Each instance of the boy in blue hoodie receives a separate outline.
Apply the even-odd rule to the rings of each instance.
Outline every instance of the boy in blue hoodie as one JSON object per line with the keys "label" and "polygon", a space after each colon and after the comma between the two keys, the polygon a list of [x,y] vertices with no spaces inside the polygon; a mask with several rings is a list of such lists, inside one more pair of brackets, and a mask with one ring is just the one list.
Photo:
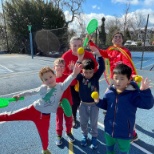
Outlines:
{"label": "boy in blue hoodie", "polygon": [[114,146],[117,142],[120,150],[120,154],[127,154],[129,153],[130,145],[130,141],[132,137],[133,133],[133,130],[137,108],[147,109],[151,109],[153,107],[154,103],[154,99],[151,92],[148,79],[147,78],[142,80],[140,89],[136,83],[131,81],[131,75],[132,71],[131,68],[124,64],[118,64],[113,71],[113,85],[110,86],[104,96],[103,99],[99,99],[98,97],[94,97],[94,95],[92,95],[96,104],[99,108],[106,109],[107,111],[104,122],[105,128],[105,137],[107,149],[107,154],[114,154]]}

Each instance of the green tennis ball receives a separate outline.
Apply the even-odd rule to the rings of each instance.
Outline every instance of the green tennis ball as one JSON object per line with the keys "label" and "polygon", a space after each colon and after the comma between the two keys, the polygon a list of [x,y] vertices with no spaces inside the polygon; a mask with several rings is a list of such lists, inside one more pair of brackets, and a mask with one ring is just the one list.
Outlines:
{"label": "green tennis ball", "polygon": [[64,113],[67,117],[71,117],[72,115],[72,109],[70,104],[68,100],[64,98],[64,100],[63,98],[60,104],[60,105],[62,108],[64,112]]}
{"label": "green tennis ball", "polygon": [[79,92],[79,83],[78,80],[74,87],[75,91],[78,92]]}

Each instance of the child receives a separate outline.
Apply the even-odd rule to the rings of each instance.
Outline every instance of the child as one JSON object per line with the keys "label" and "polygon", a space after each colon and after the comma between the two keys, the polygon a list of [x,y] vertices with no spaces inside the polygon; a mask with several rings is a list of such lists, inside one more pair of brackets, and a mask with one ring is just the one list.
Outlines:
{"label": "child", "polygon": [[149,88],[149,82],[147,78],[142,80],[140,88],[140,90],[138,86],[135,82],[131,81],[131,76],[132,72],[131,68],[124,64],[119,64],[114,68],[113,73],[113,85],[110,86],[108,90],[105,94],[103,98],[104,99],[94,99],[97,104],[98,108],[106,109],[107,111],[104,122],[105,128],[105,137],[107,148],[107,154],[115,153],[114,152],[114,147],[115,143],[118,143],[121,154],[127,154],[129,153],[130,145],[130,140],[133,136],[133,130],[137,108],[149,109],[153,107],[154,101],[154,99]]}
{"label": "child", "polygon": [[[63,122],[63,118],[64,116],[66,127],[66,133],[68,137],[68,139],[70,142],[74,142],[75,141],[74,137],[71,132],[72,126],[72,116],[70,117],[68,117],[65,115],[61,106],[60,105],[57,109],[56,116],[56,132],[57,134],[56,145],[61,145],[62,143],[62,138]],[[56,77],[56,81],[57,83],[62,82],[69,76],[64,74],[63,73],[65,69],[65,62],[63,58],[57,58],[54,62],[54,66]],[[68,102],[69,100],[71,107],[73,103],[72,104],[72,99],[70,87],[68,87],[64,92],[61,98],[61,99],[64,98],[68,99]]]}
{"label": "child", "polygon": [[92,138],[91,141],[91,146],[89,146],[93,149],[96,149],[98,146],[97,141],[98,129],[97,131],[98,113],[98,107],[96,106],[94,101],[91,97],[91,93],[94,91],[99,91],[99,80],[105,69],[104,61],[99,52],[99,51],[97,52],[99,67],[98,69],[95,73],[94,71],[95,67],[94,62],[92,59],[84,59],[83,62],[80,58],[84,56],[79,56],[78,63],[79,63],[82,61],[82,73],[78,75],[76,79],[78,80],[79,84],[79,94],[81,101],[79,108],[80,124],[81,129],[83,136],[81,143],[82,146],[86,146],[87,145],[88,135],[88,122],[90,119],[90,125]]}
{"label": "child", "polygon": [[45,67],[40,70],[39,75],[39,76],[43,83],[44,84],[34,90],[31,90],[23,92],[13,97],[18,100],[20,97],[24,96],[30,96],[39,93],[41,98],[37,100],[32,104],[27,107],[21,109],[13,112],[11,113],[6,113],[0,114],[0,121],[10,121],[25,120],[29,120],[34,122],[36,126],[41,139],[43,149],[42,153],[45,154],[51,154],[51,152],[47,149],[48,147],[48,133],[50,121],[50,114],[51,112],[55,113],[59,104],[62,94],[81,70],[80,65],[76,64],[72,74],[62,83],[56,83],[56,77],[53,70],[49,67]]}
{"label": "child", "polygon": [[[72,74],[72,72],[74,65],[78,59],[78,56],[77,51],[79,47],[82,47],[83,41],[82,43],[82,38],[75,36],[71,38],[70,43],[70,49],[63,54],[62,57],[65,61],[65,67],[66,65],[64,73],[65,74],[69,75],[71,72]],[[80,104],[80,100],[78,92],[75,91],[74,86],[75,85],[71,85],[71,90],[73,103],[72,107],[73,117],[73,127],[76,128],[78,127],[77,116],[77,110]],[[93,60],[95,64],[95,69],[96,69],[98,65],[93,54],[87,51],[85,51],[83,59],[88,58],[94,59]]]}

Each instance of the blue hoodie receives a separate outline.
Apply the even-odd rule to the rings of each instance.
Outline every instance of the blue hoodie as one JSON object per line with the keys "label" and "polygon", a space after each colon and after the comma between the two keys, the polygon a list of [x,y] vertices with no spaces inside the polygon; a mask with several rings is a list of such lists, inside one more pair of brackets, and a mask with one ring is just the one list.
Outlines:
{"label": "blue hoodie", "polygon": [[122,93],[118,94],[113,84],[110,86],[108,91],[106,92],[104,96],[96,105],[100,108],[107,110],[107,111],[104,122],[105,128],[105,132],[112,136],[113,138],[126,139],[131,139],[133,134],[133,130],[135,122],[135,119],[137,108],[147,109],[151,109],[153,107],[154,103],[154,99],[153,97],[150,89],[143,90],[141,91],[135,82],[131,82],[130,84]]}

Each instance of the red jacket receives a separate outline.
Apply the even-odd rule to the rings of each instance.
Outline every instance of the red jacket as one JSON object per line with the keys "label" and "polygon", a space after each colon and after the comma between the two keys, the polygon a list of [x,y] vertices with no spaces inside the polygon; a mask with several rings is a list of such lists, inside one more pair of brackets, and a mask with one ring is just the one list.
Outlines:
{"label": "red jacket", "polygon": [[[113,70],[118,63],[123,63],[130,67],[132,70],[132,75],[136,75],[135,69],[134,67],[128,58],[118,50],[114,49],[114,47],[110,47],[105,50],[100,49],[91,41],[89,41],[89,45],[91,46],[95,46],[100,52],[100,54],[101,54],[103,58],[105,58],[109,59],[110,65],[110,73],[111,71],[110,75],[112,79],[113,75]],[[119,47],[123,50],[129,55],[130,59],[132,59],[130,51],[127,48],[123,47]]]}

